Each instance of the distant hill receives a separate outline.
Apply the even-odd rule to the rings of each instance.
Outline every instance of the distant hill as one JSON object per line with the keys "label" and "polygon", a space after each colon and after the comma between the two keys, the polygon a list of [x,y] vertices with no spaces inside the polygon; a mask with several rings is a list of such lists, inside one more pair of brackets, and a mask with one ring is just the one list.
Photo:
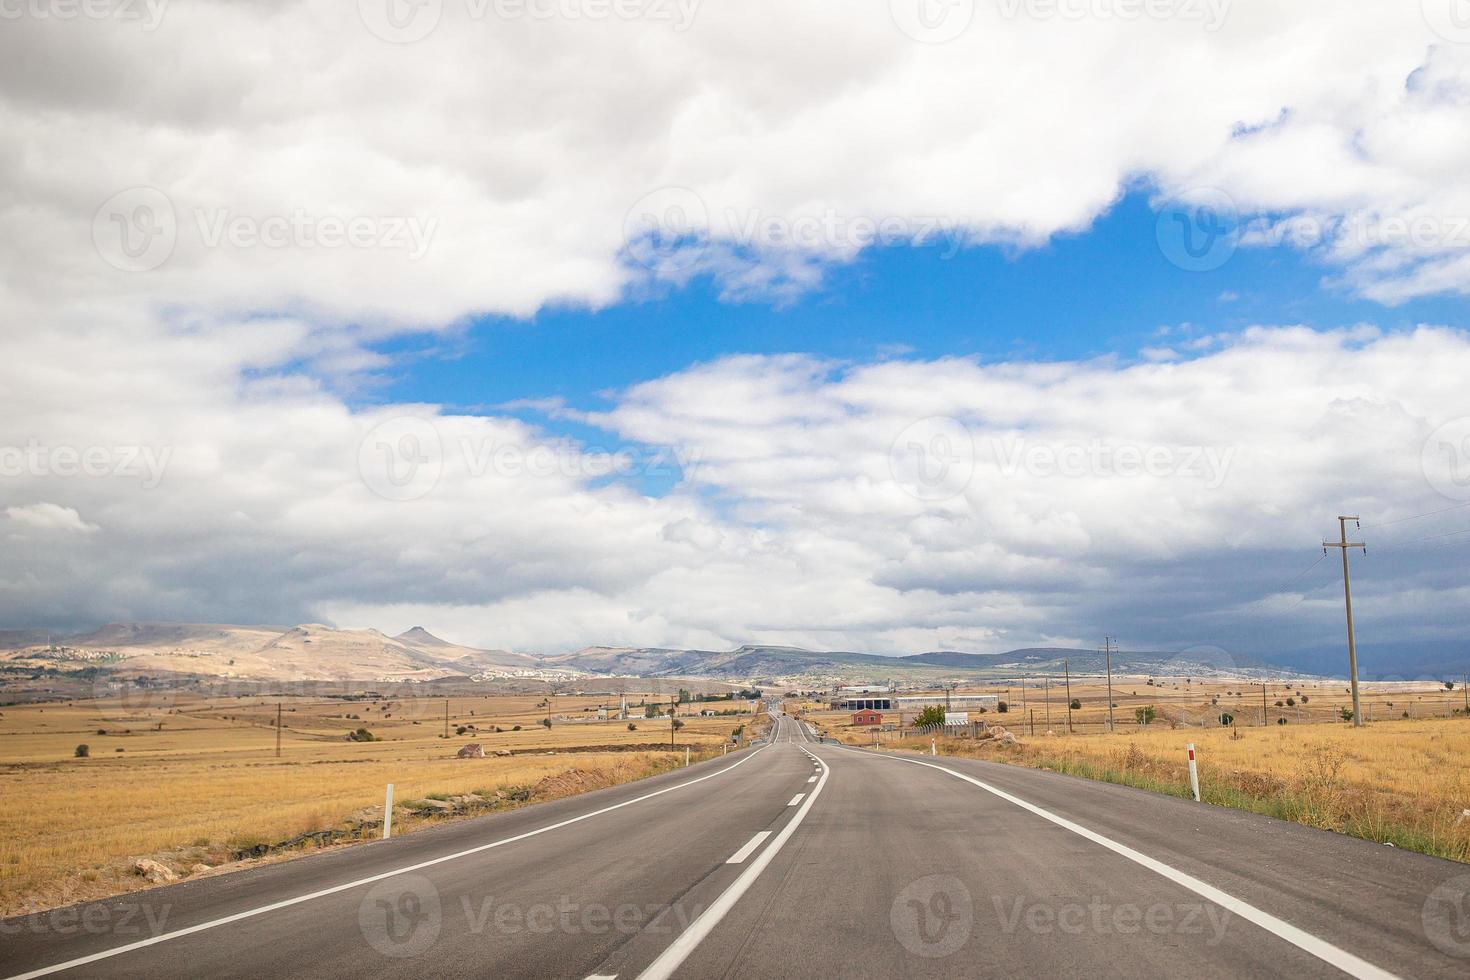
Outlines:
{"label": "distant hill", "polygon": [[418,626],[394,638],[374,629],[340,629],[320,624],[306,624],[289,627],[167,623],[114,623],[90,633],[72,636],[49,635],[35,631],[9,631],[0,635],[0,661],[9,661],[13,668],[31,667],[73,669],[83,666],[110,672],[192,675],[270,681],[299,680],[436,680],[448,677],[497,676],[545,669],[537,658],[501,650],[485,650],[452,644]]}

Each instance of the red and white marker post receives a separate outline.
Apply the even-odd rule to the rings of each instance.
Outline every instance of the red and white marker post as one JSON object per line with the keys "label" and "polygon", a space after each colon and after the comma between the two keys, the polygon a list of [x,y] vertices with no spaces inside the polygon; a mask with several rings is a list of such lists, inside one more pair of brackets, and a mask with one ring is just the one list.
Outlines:
{"label": "red and white marker post", "polygon": [[1194,743],[1187,743],[1189,777],[1194,800],[1198,803],[1201,799],[1200,794],[1196,760],[1196,753]]}

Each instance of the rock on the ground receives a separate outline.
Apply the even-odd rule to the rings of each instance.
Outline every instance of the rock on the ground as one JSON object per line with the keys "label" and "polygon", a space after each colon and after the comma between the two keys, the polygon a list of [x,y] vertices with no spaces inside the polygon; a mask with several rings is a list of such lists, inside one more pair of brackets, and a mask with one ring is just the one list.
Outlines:
{"label": "rock on the ground", "polygon": [[451,812],[456,808],[452,802],[438,800],[426,799],[418,802],[415,806],[422,812]]}
{"label": "rock on the ground", "polygon": [[197,875],[205,873],[212,870],[211,866],[201,863],[197,863],[192,865],[189,870],[191,875]]}
{"label": "rock on the ground", "polygon": [[457,758],[485,758],[485,752],[482,745],[478,743],[471,743],[462,747],[457,753]]}
{"label": "rock on the ground", "polygon": [[144,858],[136,861],[134,865],[134,872],[152,883],[159,884],[168,883],[178,880],[178,875],[168,867],[156,861]]}

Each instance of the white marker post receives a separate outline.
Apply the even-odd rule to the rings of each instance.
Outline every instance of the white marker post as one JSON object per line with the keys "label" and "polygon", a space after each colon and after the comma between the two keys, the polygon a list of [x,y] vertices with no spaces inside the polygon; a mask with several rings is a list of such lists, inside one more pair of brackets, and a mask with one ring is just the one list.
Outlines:
{"label": "white marker post", "polygon": [[937,756],[937,740],[931,737],[931,756]]}
{"label": "white marker post", "polygon": [[384,811],[383,834],[383,839],[388,839],[391,835],[392,812],[393,802],[393,784],[387,784]]}
{"label": "white marker post", "polygon": [[688,767],[690,764],[690,747],[686,746],[686,750],[685,767]]}
{"label": "white marker post", "polygon": [[1194,800],[1198,802],[1201,800],[1197,770],[1195,747],[1193,743],[1188,743],[1187,747],[1188,757],[1188,765],[1190,782]]}

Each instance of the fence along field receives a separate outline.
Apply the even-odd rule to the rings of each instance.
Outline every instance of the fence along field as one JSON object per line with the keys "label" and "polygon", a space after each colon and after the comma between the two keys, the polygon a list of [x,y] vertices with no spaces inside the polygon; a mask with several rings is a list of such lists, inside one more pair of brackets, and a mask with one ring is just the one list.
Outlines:
{"label": "fence along field", "polygon": [[[638,695],[630,695],[630,720],[595,721],[597,704],[617,705],[606,698],[557,696],[550,707],[552,726],[546,729],[547,706],[541,696],[452,697],[445,739],[445,698],[283,699],[280,758],[276,758],[276,699],[184,697],[175,702],[136,706],[116,699],[0,707],[0,897],[2,917],[150,886],[133,867],[137,858],[155,859],[183,878],[198,866],[241,866],[238,857],[308,833],[352,830],[348,817],[372,818],[360,835],[376,837],[386,783],[395,783],[394,835],[443,817],[416,813],[422,800],[477,794],[487,801],[473,812],[485,812],[636,779],[683,764],[686,745],[695,760],[720,753],[738,727],[747,735],[764,721],[743,701],[684,704],[671,751],[668,697],[656,698],[661,717],[646,719]],[[484,747],[487,758],[457,759],[457,750],[474,742]],[[287,849],[290,855],[327,843],[325,837]],[[360,727],[373,735],[374,741],[347,740]],[[698,717],[701,709],[745,713]]]}
{"label": "fence along field", "polygon": [[[1343,681],[1268,682],[1263,710],[1260,683],[1229,681],[1201,683],[1184,679],[1114,678],[1114,731],[1108,732],[1106,687],[1092,678],[1072,683],[1072,734],[1068,734],[1066,690],[1050,683],[1050,702],[1028,684],[1023,712],[1019,687],[978,689],[976,693],[996,693],[1008,704],[1006,713],[970,714],[970,719],[1001,725],[1021,739],[1019,745],[1000,745],[994,740],[901,731],[878,732],[850,725],[850,716],[807,701],[805,715],[831,736],[851,744],[927,753],[934,737],[940,755],[958,755],[1046,769],[1188,797],[1186,743],[1197,745],[1203,803],[1231,806],[1455,860],[1470,861],[1470,725],[1461,683],[1450,689],[1441,682],[1364,684],[1364,715],[1374,721],[1355,729],[1341,714],[1352,701]],[[1143,724],[1138,711],[1153,707],[1153,721]],[[1222,728],[1219,715],[1231,715],[1232,724]],[[897,722],[897,713],[885,712],[885,721]]]}

